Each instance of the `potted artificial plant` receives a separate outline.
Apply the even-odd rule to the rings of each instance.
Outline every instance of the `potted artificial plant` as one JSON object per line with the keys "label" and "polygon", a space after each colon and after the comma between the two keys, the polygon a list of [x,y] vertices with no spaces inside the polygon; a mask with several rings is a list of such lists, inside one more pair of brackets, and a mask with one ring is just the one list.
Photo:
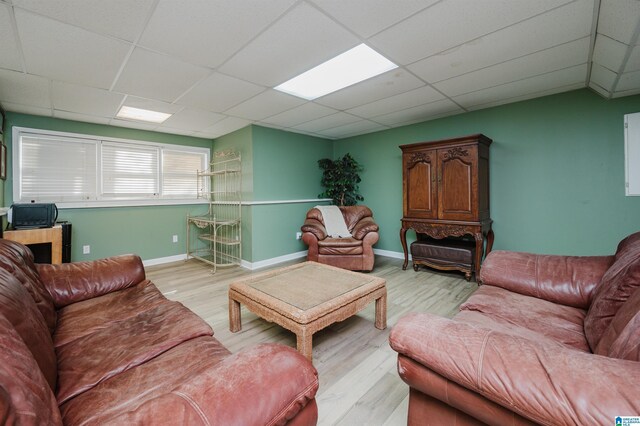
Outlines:
{"label": "potted artificial plant", "polygon": [[321,183],[326,190],[318,196],[321,198],[331,198],[334,205],[343,206],[351,206],[364,199],[359,193],[359,188],[358,184],[362,181],[358,173],[362,171],[362,168],[354,158],[348,153],[341,158],[336,160],[332,160],[327,158],[319,160],[318,163],[323,172]]}

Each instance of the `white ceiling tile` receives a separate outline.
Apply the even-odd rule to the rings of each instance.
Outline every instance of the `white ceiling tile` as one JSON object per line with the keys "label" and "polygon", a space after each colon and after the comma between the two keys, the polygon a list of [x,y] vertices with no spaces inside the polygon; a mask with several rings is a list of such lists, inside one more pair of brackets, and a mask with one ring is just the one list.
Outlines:
{"label": "white ceiling tile", "polygon": [[359,40],[353,35],[324,14],[306,3],[300,3],[283,17],[241,50],[225,64],[220,67],[221,71],[258,84],[273,87],[338,55],[359,44]]}
{"label": "white ceiling tile", "polygon": [[401,93],[426,85],[425,83],[405,70],[398,68],[343,89],[315,100],[317,103],[325,105],[341,110],[348,109]]}
{"label": "white ceiling tile", "polygon": [[600,86],[591,81],[588,86],[590,88],[597,93],[603,97],[608,99],[611,95],[610,91],[604,89]]}
{"label": "white ceiling tile", "polygon": [[262,120],[262,122],[282,127],[291,127],[338,112],[331,108],[313,103],[314,102],[308,102],[304,104],[284,112],[269,117]]}
{"label": "white ceiling tile", "polygon": [[52,109],[48,108],[39,107],[10,102],[1,101],[3,108],[7,111],[42,116],[52,116]]}
{"label": "white ceiling tile", "polygon": [[360,121],[363,119],[343,112],[338,112],[338,113],[327,116],[292,127],[295,129],[306,132],[318,133],[324,130]]}
{"label": "white ceiling tile", "polygon": [[232,132],[238,130],[247,126],[252,123],[251,121],[235,117],[227,117],[213,125],[203,130],[199,136],[208,135],[207,137],[215,138]]}
{"label": "white ceiling tile", "polygon": [[226,117],[224,115],[199,109],[190,108],[186,108],[174,114],[162,123],[161,127],[167,127],[176,129],[196,131],[200,131],[211,126]]}
{"label": "white ceiling tile", "polygon": [[124,106],[128,106],[136,108],[152,110],[153,111],[171,114],[177,113],[186,107],[179,105],[173,104],[160,101],[142,98],[131,96],[127,96],[123,104]]}
{"label": "white ceiling tile", "polygon": [[640,70],[640,46],[637,46],[633,47],[632,51],[628,59],[628,61],[625,67],[624,72],[628,72]]}
{"label": "white ceiling tile", "polygon": [[595,44],[593,55],[593,61],[615,72],[616,72],[621,68],[628,46],[601,34],[597,34]]}
{"label": "white ceiling tile", "polygon": [[112,119],[109,123],[114,126],[121,127],[137,129],[142,130],[147,130],[151,131],[156,129],[159,126],[156,123],[152,124],[136,121],[132,121],[120,119]]}
{"label": "white ceiling tile", "polygon": [[227,0],[189,1],[161,0],[150,20],[140,40],[141,45],[176,56],[195,64],[217,67],[258,34],[270,23],[287,10],[296,0],[245,0],[241,1]]}
{"label": "white ceiling tile", "polygon": [[15,34],[11,20],[11,10],[9,5],[0,2],[0,68],[22,71],[22,65],[21,58]]}
{"label": "white ceiling tile", "polygon": [[113,117],[117,111],[125,95],[115,93],[100,89],[54,81],[52,84],[52,95],[53,107],[58,110],[96,116],[109,117]]}
{"label": "white ceiling tile", "polygon": [[333,138],[340,138],[369,133],[382,130],[388,129],[388,126],[383,125],[367,120],[363,120],[357,122],[325,130],[319,133],[326,137]]}
{"label": "white ceiling tile", "polygon": [[406,0],[400,1],[378,0],[311,0],[311,1],[362,37],[367,38],[382,30],[396,23],[437,2],[439,0]]}
{"label": "white ceiling tile", "polygon": [[505,62],[433,84],[436,88],[449,97],[453,97],[458,95],[496,86],[514,81],[581,64],[586,63],[588,59],[590,39],[587,37],[582,39]]}
{"label": "white ceiling tile", "polygon": [[394,112],[400,110],[436,101],[444,98],[444,96],[433,88],[429,86],[423,86],[423,87],[376,101],[348,110],[349,113],[366,118],[370,118]]}
{"label": "white ceiling tile", "polygon": [[517,102],[540,97],[576,90],[584,88],[584,83],[576,83],[563,86],[556,87],[547,90],[543,90],[509,98],[504,98],[483,104],[475,105],[468,108],[469,111],[477,110],[502,105]]}
{"label": "white ceiling tile", "polygon": [[486,0],[480,1],[458,0],[448,0],[439,3],[378,34],[371,39],[372,46],[379,48],[379,52],[400,64],[405,65],[506,27],[568,2],[567,0]]}
{"label": "white ceiling tile", "polygon": [[443,99],[441,100],[418,106],[398,111],[380,116],[373,119],[377,122],[391,126],[402,124],[409,122],[413,122],[422,120],[426,121],[433,116],[438,116],[442,114],[457,113],[464,112],[461,108],[453,102],[448,99]]}
{"label": "white ceiling tile", "polygon": [[188,106],[197,107],[217,112],[222,112],[252,97],[265,90],[264,87],[215,72],[213,74],[193,87],[190,91],[181,97],[177,102]]}
{"label": "white ceiling tile", "polygon": [[273,115],[293,108],[306,102],[305,100],[270,89],[224,112],[230,115],[253,120],[260,120]]}
{"label": "white ceiling tile", "polygon": [[[592,66],[590,78],[590,83],[596,83],[598,86],[607,91],[613,90],[613,86],[617,78],[617,74],[610,70],[601,66],[596,63],[593,63]],[[590,87],[594,87],[591,84]]]}
{"label": "white ceiling tile", "polygon": [[172,102],[210,72],[208,69],[192,65],[172,57],[142,49],[136,48],[127,62],[113,90],[150,98]]}
{"label": "white ceiling tile", "polygon": [[51,101],[49,87],[49,80],[41,77],[8,70],[0,70],[0,102],[9,102],[24,105],[47,108],[51,108]]}
{"label": "white ceiling tile", "polygon": [[598,24],[598,32],[623,43],[629,44],[637,27],[640,16],[640,2],[636,0],[601,0]]}
{"label": "white ceiling tile", "polygon": [[544,91],[566,86],[581,84],[584,88],[587,69],[586,64],[577,66],[533,77],[502,85],[465,94],[453,99],[465,108],[497,101],[526,95],[539,93]]}
{"label": "white ceiling tile", "polygon": [[56,118],[84,122],[102,124],[109,124],[111,118],[96,116],[85,114],[66,111],[54,110],[53,116]]}
{"label": "white ceiling tile", "polygon": [[615,90],[616,92],[634,90],[640,88],[640,71],[635,71],[633,72],[625,73],[621,75],[617,85],[616,84]]}
{"label": "white ceiling tile", "polygon": [[179,129],[168,127],[163,125],[156,128],[155,131],[166,133],[179,135],[190,136],[194,135],[196,132],[192,130]]}
{"label": "white ceiling tile", "polygon": [[116,37],[133,42],[142,30],[148,14],[154,1],[150,0],[123,1],[87,0],[77,1],[61,0],[14,0],[12,4],[58,20],[63,22],[84,28],[91,31]]}
{"label": "white ceiling tile", "polygon": [[591,23],[593,12],[593,2],[589,0],[575,2],[479,38],[417,62],[407,67],[426,81],[432,83],[460,75],[505,61],[516,58],[584,37],[589,37],[591,30]]}
{"label": "white ceiling tile", "polygon": [[95,87],[108,89],[112,83],[129,50],[130,44],[100,35],[27,12],[16,8],[15,13],[26,64],[27,72],[63,81]]}
{"label": "white ceiling tile", "polygon": [[640,94],[640,87],[639,89],[635,89],[624,91],[617,91],[613,93],[612,98],[617,98],[621,97],[637,95]]}

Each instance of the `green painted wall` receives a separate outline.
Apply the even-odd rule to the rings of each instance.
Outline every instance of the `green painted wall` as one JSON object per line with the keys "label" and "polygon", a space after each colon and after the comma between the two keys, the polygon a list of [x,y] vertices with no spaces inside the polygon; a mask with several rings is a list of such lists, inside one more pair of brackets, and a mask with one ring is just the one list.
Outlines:
{"label": "green painted wall", "polygon": [[640,95],[607,100],[585,89],[511,104],[336,141],[333,152],[336,158],[349,151],[363,166],[361,191],[365,199],[363,203],[371,207],[381,228],[381,238],[376,248],[401,252],[398,234],[402,215],[402,187],[401,152],[397,145],[481,133],[492,138],[490,168],[491,214],[496,235],[494,248],[545,253],[591,255],[612,253],[621,238],[640,229],[640,197],[624,197],[624,150],[623,115],[640,111]]}
{"label": "green painted wall", "polygon": [[[60,209],[59,220],[69,220],[72,224],[72,261],[89,260],[125,253],[134,253],[140,255],[144,260],[183,254],[186,252],[186,217],[188,213],[195,214],[206,212],[206,206],[198,205],[178,205],[172,206],[120,207],[103,208]],[[11,128],[15,126],[70,132],[109,137],[113,137],[211,148],[212,140],[86,123],[13,113],[7,113],[7,119],[5,141],[8,147],[8,158],[11,159]],[[10,205],[13,199],[12,182],[12,168],[9,160],[8,178],[5,184],[5,205]],[[82,245],[91,245],[91,253],[87,255],[82,254]],[[172,235],[178,235],[179,243],[172,243]]]}
{"label": "green painted wall", "polygon": [[[243,202],[275,201],[305,199],[315,199],[322,190],[320,184],[321,174],[317,164],[318,159],[331,157],[333,153],[333,143],[329,140],[253,125],[214,140],[214,152],[234,147],[242,153],[243,169]],[[299,231],[307,211],[318,202],[305,203],[261,204],[243,206],[242,211],[243,230],[242,259],[251,262],[256,262],[305,250],[306,246],[300,241],[295,239],[296,232]]]}

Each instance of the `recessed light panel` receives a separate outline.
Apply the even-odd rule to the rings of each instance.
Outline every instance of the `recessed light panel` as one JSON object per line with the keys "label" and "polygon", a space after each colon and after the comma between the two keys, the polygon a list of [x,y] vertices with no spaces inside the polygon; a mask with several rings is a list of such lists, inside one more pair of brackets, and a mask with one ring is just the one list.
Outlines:
{"label": "recessed light panel", "polygon": [[309,100],[312,100],[399,67],[363,43],[311,69],[276,87],[274,89]]}
{"label": "recessed light panel", "polygon": [[127,106],[123,106],[117,114],[117,117],[131,120],[144,121],[146,122],[161,123],[171,116],[172,114],[165,113],[137,108]]}

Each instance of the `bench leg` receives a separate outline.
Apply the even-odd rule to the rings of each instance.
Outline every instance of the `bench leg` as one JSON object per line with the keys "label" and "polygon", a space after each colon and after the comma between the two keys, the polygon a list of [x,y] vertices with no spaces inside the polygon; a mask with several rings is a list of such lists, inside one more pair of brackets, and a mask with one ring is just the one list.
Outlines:
{"label": "bench leg", "polygon": [[310,361],[312,361],[312,334],[307,332],[306,330],[303,330],[296,334],[297,340],[297,350]]}
{"label": "bench leg", "polygon": [[381,330],[386,329],[387,325],[386,320],[387,322],[387,296],[386,292],[381,297],[375,300],[375,327]]}
{"label": "bench leg", "polygon": [[237,332],[242,329],[241,318],[241,311],[240,302],[229,298],[229,316],[230,332]]}

